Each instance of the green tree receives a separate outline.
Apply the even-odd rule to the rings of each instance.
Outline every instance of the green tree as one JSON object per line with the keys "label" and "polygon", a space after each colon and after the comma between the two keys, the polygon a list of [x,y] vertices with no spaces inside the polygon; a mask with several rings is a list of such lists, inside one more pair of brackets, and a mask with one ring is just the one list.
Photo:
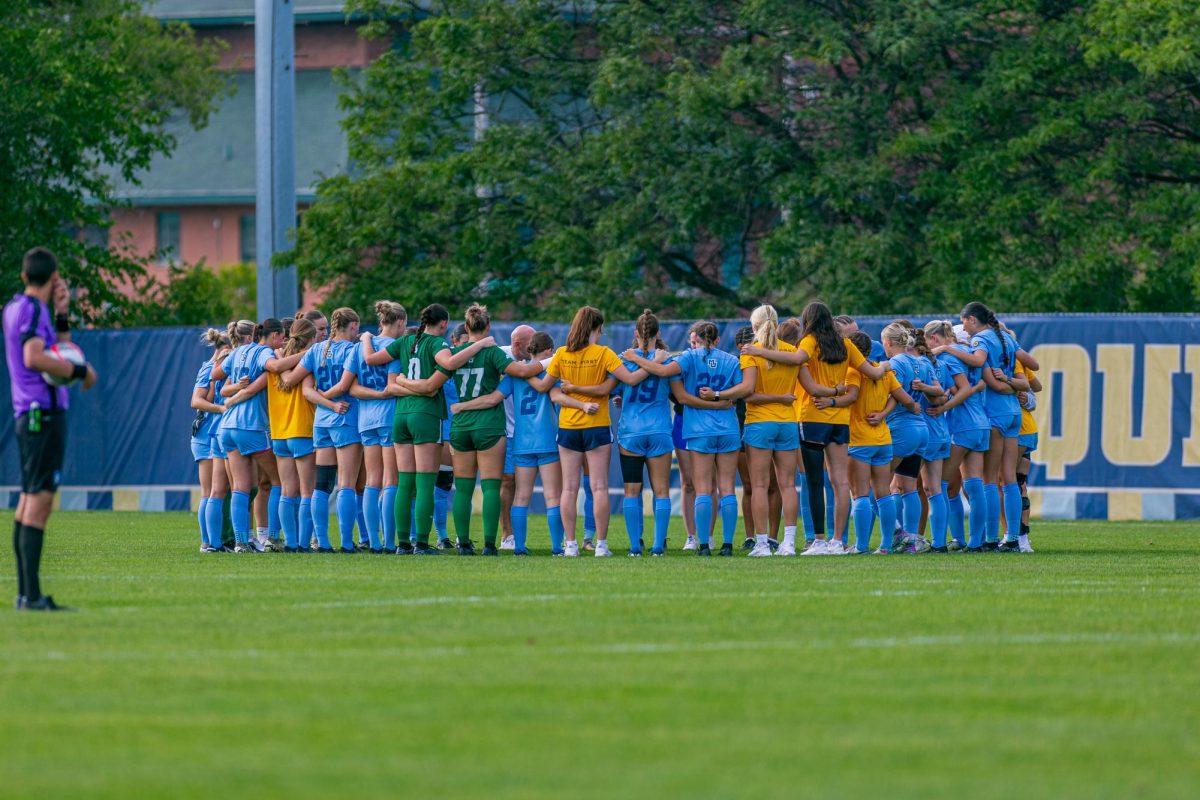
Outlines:
{"label": "green tree", "polygon": [[[422,5],[386,0],[355,0],[350,7],[376,15],[375,31],[413,11],[392,50],[346,86],[347,129],[355,172],[324,181],[289,254],[309,281],[333,287],[333,301],[360,304],[384,293],[415,306],[434,300],[457,305],[479,296],[519,314],[561,315],[585,301],[629,317],[646,304],[681,315],[733,313],[766,300],[793,311],[816,296],[849,313],[949,311],[976,297],[1008,310],[1174,310],[1192,307],[1196,253],[1197,82],[1185,69],[1192,59],[1157,57],[1155,70],[1130,60],[1128,48],[1096,21],[1121,3],[1018,0],[753,0],[716,4],[700,0],[598,2],[576,7],[546,0],[443,0]],[[486,97],[487,129],[480,128],[479,98]]]}
{"label": "green tree", "polygon": [[108,228],[114,174],[130,182],[155,154],[170,152],[175,143],[166,126],[168,121],[185,114],[193,126],[203,126],[224,81],[216,71],[217,45],[198,43],[187,26],[162,23],[143,14],[143,3],[129,0],[10,0],[0,7],[0,74],[7,76],[0,98],[0,173],[6,176],[5,192],[0,193],[0,263],[6,264],[2,280],[11,293],[21,284],[16,268],[24,251],[35,245],[48,246],[58,254],[62,271],[76,293],[73,310],[87,320],[121,325],[137,314],[138,298],[120,290],[145,280],[145,261],[126,249],[112,249],[88,241],[80,234],[89,227]]}
{"label": "green tree", "polygon": [[213,268],[202,262],[191,266],[171,265],[165,282],[147,274],[136,281],[136,293],[144,301],[132,309],[126,320],[127,324],[136,326],[203,325],[223,326],[230,320],[256,318],[256,268],[254,264],[234,264]]}

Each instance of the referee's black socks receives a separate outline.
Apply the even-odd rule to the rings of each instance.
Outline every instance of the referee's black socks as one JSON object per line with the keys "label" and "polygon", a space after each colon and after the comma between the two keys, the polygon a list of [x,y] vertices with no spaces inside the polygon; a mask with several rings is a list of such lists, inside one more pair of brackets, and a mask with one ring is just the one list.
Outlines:
{"label": "referee's black socks", "polygon": [[19,532],[20,550],[20,555],[19,559],[23,575],[23,579],[20,585],[24,594],[28,601],[35,601],[41,598],[39,578],[40,560],[43,546],[44,530],[27,525],[22,525]]}
{"label": "referee's black socks", "polygon": [[26,596],[25,585],[25,578],[22,555],[20,534],[23,526],[20,522],[14,519],[12,542],[18,579],[18,596],[22,597]]}

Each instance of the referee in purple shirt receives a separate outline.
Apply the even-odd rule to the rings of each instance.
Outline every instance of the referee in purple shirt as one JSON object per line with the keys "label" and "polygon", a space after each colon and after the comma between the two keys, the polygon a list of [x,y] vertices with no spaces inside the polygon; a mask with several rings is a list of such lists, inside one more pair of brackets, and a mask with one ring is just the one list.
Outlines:
{"label": "referee in purple shirt", "polygon": [[[64,378],[82,379],[84,389],[90,389],[96,381],[96,373],[90,365],[78,366],[51,356],[45,350],[58,342],[71,341],[68,320],[69,289],[58,273],[57,258],[46,248],[34,248],[24,255],[21,275],[26,288],[3,308],[3,330],[21,464],[22,488],[14,520],[13,541],[18,577],[17,610],[42,611],[68,610],[40,591],[39,570],[46,524],[61,476],[66,440],[66,414],[69,398],[66,387],[53,388],[42,376],[43,371]],[[53,317],[48,306],[51,301],[54,307]]]}

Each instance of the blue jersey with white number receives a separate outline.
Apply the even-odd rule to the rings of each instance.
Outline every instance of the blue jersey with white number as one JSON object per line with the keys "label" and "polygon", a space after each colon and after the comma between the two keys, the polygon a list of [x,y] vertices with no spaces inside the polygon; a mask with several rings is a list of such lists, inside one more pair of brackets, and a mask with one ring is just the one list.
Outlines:
{"label": "blue jersey with white number", "polygon": [[514,455],[525,455],[557,452],[558,410],[550,399],[549,391],[542,393],[533,388],[526,380],[505,375],[496,389],[512,399],[514,414],[514,429],[512,451]]}
{"label": "blue jersey with white number", "polygon": [[[741,383],[742,373],[738,357],[722,351],[698,348],[684,352],[675,358],[681,369],[680,375],[672,378],[672,382],[680,381],[689,393],[698,397],[701,388],[708,387],[718,392]],[[684,406],[683,419],[683,435],[685,439],[729,434],[738,435],[740,430],[735,409],[701,409]]]}
{"label": "blue jersey with white number", "polygon": [[[620,421],[618,427],[618,438],[655,434],[669,434],[672,430],[669,379],[649,376],[636,386],[630,386],[622,383],[619,387],[622,400]],[[649,360],[653,360],[655,351],[645,352],[639,349],[636,353]],[[623,361],[626,368],[633,372],[640,369],[634,362]]]}
{"label": "blue jersey with white number", "polygon": [[[383,365],[368,365],[364,359],[362,343],[354,343],[345,361],[344,369],[355,375],[358,383],[365,388],[377,391],[385,391],[389,381],[389,374],[400,372],[400,360],[393,360]],[[390,429],[393,425],[396,402],[395,396],[380,400],[366,399],[358,399],[358,430],[365,431],[385,427]],[[394,340],[390,337],[377,335],[372,337],[373,346],[376,351],[383,350]]]}
{"label": "blue jersey with white number", "polygon": [[[1007,377],[1011,378],[1015,375],[1016,353],[1019,346],[1014,337],[1003,331],[998,334],[992,328],[988,327],[980,331],[972,337],[971,346],[973,350],[985,349],[987,356],[983,369],[997,368],[1002,370]],[[1020,405],[1015,393],[1003,394],[985,388],[984,399],[985,412],[991,417],[1000,417],[1020,414]]]}
{"label": "blue jersey with white number", "polygon": [[[912,387],[913,381],[919,377],[920,363],[925,360],[905,353],[899,353],[889,359],[895,377],[903,390],[916,400],[919,393],[914,391]],[[888,415],[886,420],[889,428],[917,424],[924,425],[922,419],[903,406],[898,405]]]}
{"label": "blue jersey with white number", "polygon": [[[271,349],[258,344],[244,344],[234,349],[221,365],[227,376],[227,382],[236,383],[246,377],[251,383],[265,371],[265,363],[273,357]],[[218,428],[259,431],[269,431],[269,421],[267,409],[267,393],[265,388],[250,399],[235,405],[222,414]]]}
{"label": "blue jersey with white number", "polygon": [[[948,422],[951,434],[990,428],[990,424],[985,410],[983,397],[976,393],[948,412],[949,418]],[[939,365],[944,364],[948,379],[947,387],[954,386],[955,376],[962,373],[965,377],[969,387],[974,387],[981,379],[981,369],[967,365],[952,353],[946,353],[939,357]],[[956,345],[961,349],[964,345]]]}
{"label": "blue jersey with white number", "polygon": [[[342,377],[348,355],[358,345],[354,342],[342,340],[327,340],[309,348],[303,356],[301,364],[312,373],[317,390],[321,392],[327,391],[338,384]],[[349,408],[346,414],[339,414],[321,406],[316,406],[315,413],[314,427],[329,428],[347,426],[357,429],[358,419],[358,401],[348,393],[333,400],[340,402],[348,402]]]}

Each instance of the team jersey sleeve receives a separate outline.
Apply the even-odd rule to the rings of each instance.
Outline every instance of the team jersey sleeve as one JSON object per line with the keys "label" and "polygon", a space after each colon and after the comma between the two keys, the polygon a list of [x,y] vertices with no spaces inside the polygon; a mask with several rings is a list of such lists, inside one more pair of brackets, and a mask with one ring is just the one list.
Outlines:
{"label": "team jersey sleeve", "polygon": [[902,388],[900,383],[893,372],[889,371],[885,375],[884,379],[887,390],[890,393],[896,389]]}
{"label": "team jersey sleeve", "polygon": [[802,350],[807,354],[810,359],[815,358],[818,348],[815,337],[811,335],[805,335],[800,342],[798,349]]}
{"label": "team jersey sleeve", "polygon": [[265,346],[260,348],[255,358],[256,371],[260,373],[265,370],[265,366],[268,361],[274,357],[274,351]]}
{"label": "team jersey sleeve", "polygon": [[398,374],[402,372],[402,368],[401,361],[397,360],[393,360],[386,365],[386,370],[387,374]]}
{"label": "team jersey sleeve", "polygon": [[498,373],[503,373],[507,366],[515,361],[499,347],[492,347],[490,350],[490,358],[493,366]]}
{"label": "team jersey sleeve", "polygon": [[388,354],[394,359],[400,359],[404,353],[404,340],[408,337],[400,337],[389,343],[385,349]]}
{"label": "team jersey sleeve", "polygon": [[194,388],[206,389],[211,385],[212,361],[207,361],[199,370],[195,381]]}
{"label": "team jersey sleeve", "polygon": [[736,361],[730,360],[729,362],[730,366],[728,372],[728,382],[726,383],[726,387],[730,387],[738,385],[742,381],[743,373],[740,364]]}
{"label": "team jersey sleeve", "polygon": [[309,372],[315,374],[317,357],[318,345],[314,344],[306,350],[301,360],[301,364]]}
{"label": "team jersey sleeve", "polygon": [[745,369],[757,366],[755,362],[755,356],[742,354],[739,358],[739,365],[740,369]]}
{"label": "team jersey sleeve", "polygon": [[673,359],[678,362],[680,369],[679,373],[670,377],[669,382],[683,382],[689,371],[692,361],[685,353],[678,356]]}
{"label": "team jersey sleeve", "polygon": [[606,374],[610,374],[622,366],[622,361],[611,348],[605,347],[603,355],[603,364]]}
{"label": "team jersey sleeve", "polygon": [[565,351],[565,347],[560,347],[555,352],[549,364],[546,368],[547,373],[557,378],[562,378],[561,369],[562,365],[561,360],[562,355]]}
{"label": "team jersey sleeve", "polygon": [[857,369],[851,368],[847,370],[844,381],[846,386],[861,386],[862,380],[862,375]]}
{"label": "team jersey sleeve", "polygon": [[865,362],[865,358],[854,344],[849,339],[843,339],[847,353],[849,366],[856,370]]}
{"label": "team jersey sleeve", "polygon": [[960,374],[965,374],[965,370],[962,362],[957,358],[953,356],[946,356],[939,362],[945,365],[946,372],[949,377],[951,383],[953,383],[954,376]]}
{"label": "team jersey sleeve", "polygon": [[506,397],[511,397],[514,390],[514,384],[513,380],[509,375],[504,375],[497,386],[497,391],[501,392]]}
{"label": "team jersey sleeve", "polygon": [[232,368],[233,361],[233,357],[231,352],[223,361],[221,365],[222,370],[226,376],[230,376],[230,372]]}
{"label": "team jersey sleeve", "polygon": [[27,302],[22,304],[18,311],[16,323],[18,329],[21,333],[21,341],[22,345],[26,342],[34,338],[39,338],[41,334],[35,321],[34,312],[36,300],[32,302]]}
{"label": "team jersey sleeve", "polygon": [[362,363],[361,356],[361,343],[353,346],[348,352],[343,365],[343,370],[352,373],[357,377],[361,375],[361,367]]}
{"label": "team jersey sleeve", "polygon": [[452,354],[455,351],[443,340],[433,347],[430,357],[434,360],[435,367],[435,371],[440,372],[452,377],[455,371],[444,367],[436,361],[436,355],[443,350],[451,350]]}

